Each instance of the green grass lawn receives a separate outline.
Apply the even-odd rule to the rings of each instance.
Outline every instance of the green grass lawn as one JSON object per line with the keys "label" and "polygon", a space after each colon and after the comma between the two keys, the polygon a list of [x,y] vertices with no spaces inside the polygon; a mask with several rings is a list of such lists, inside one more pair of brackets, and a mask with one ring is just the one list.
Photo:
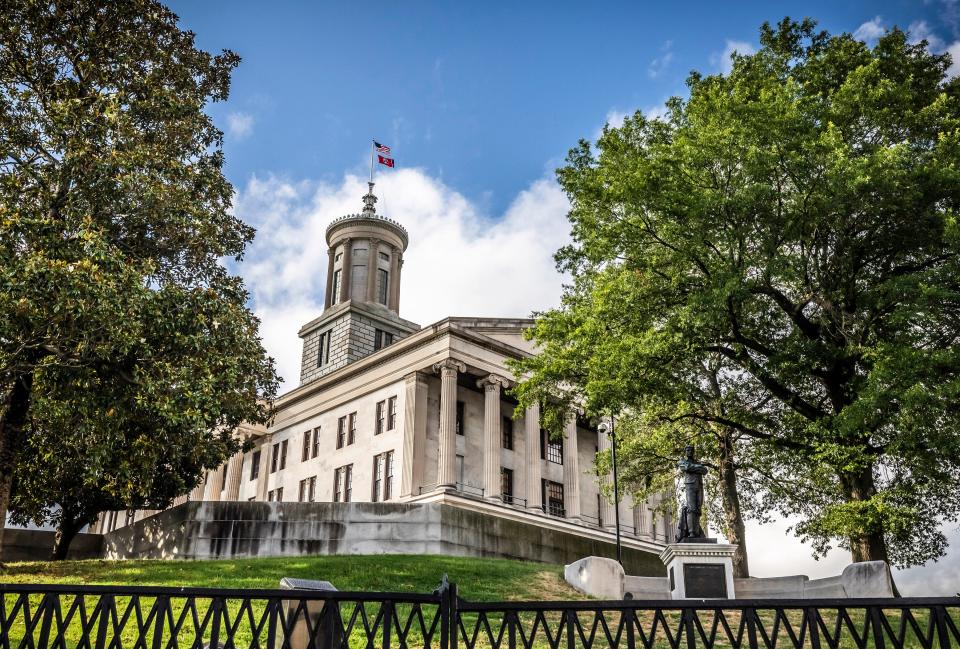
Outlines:
{"label": "green grass lawn", "polygon": [[104,560],[12,563],[4,565],[0,578],[3,583],[41,583],[131,585],[194,586],[226,588],[277,588],[282,577],[292,577],[329,580],[338,590],[430,593],[437,587],[443,574],[458,585],[461,597],[471,600],[581,599],[585,597],[567,585],[562,576],[562,566],[510,560],[414,555],[368,555],[364,556],[319,556],[197,561],[172,560],[108,561]]}

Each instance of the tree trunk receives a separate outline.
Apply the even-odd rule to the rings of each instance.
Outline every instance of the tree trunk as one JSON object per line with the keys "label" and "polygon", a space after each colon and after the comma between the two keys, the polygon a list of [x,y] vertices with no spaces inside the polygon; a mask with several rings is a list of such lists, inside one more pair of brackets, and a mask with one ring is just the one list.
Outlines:
{"label": "tree trunk", "polygon": [[66,559],[70,545],[81,527],[74,519],[64,514],[59,523],[55,533],[51,557],[51,560],[58,561]]}
{"label": "tree trunk", "polygon": [[32,372],[26,372],[15,377],[4,412],[0,416],[0,558],[2,558],[3,535],[11,493],[13,474],[19,452],[26,442],[24,428],[28,416],[34,378]]}
{"label": "tree trunk", "polygon": [[729,542],[738,546],[733,558],[733,576],[737,578],[744,578],[749,577],[749,572],[745,532],[745,528],[739,496],[735,464],[735,455],[733,445],[733,435],[728,429],[720,433],[719,452],[719,478],[725,522],[726,536]]}
{"label": "tree trunk", "polygon": [[[867,530],[863,534],[852,536],[850,540],[852,562],[872,561],[877,560],[888,561],[888,556],[886,544],[882,530]],[[840,480],[847,502],[865,501],[874,496],[876,492],[871,463],[871,465],[856,473],[841,473]]]}

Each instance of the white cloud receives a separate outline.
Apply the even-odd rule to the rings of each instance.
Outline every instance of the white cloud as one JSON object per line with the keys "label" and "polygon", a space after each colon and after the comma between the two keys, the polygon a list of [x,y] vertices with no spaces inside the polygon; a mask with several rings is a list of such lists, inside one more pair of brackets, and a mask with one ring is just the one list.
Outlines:
{"label": "white cloud", "polygon": [[[541,179],[533,183],[515,198],[504,214],[492,219],[462,195],[418,169],[404,169],[381,177],[377,182],[378,212],[402,223],[410,233],[410,245],[404,256],[400,315],[425,326],[449,316],[529,317],[532,311],[558,305],[562,278],[555,270],[552,254],[568,241],[567,199],[554,180]],[[286,392],[299,384],[301,342],[296,333],[300,326],[322,313],[327,264],[325,228],[334,217],[359,211],[366,186],[363,178],[348,173],[339,183],[291,182],[274,177],[250,180],[235,199],[236,214],[259,231],[239,270],[252,293],[254,310],[263,322],[261,330],[268,353],[276,359]]]}
{"label": "white cloud", "polygon": [[662,104],[651,106],[644,109],[642,111],[645,117],[649,120],[664,120],[668,115],[669,111],[665,103]]}
{"label": "white cloud", "polygon": [[951,55],[952,62],[946,73],[949,79],[960,76],[960,41],[955,41],[948,46],[945,51]]}
{"label": "white cloud", "polygon": [[232,137],[238,139],[244,139],[252,133],[254,124],[254,119],[252,115],[243,112],[235,111],[227,114],[227,120],[228,134]]}
{"label": "white cloud", "polygon": [[715,53],[710,56],[710,61],[712,65],[723,73],[728,74],[732,71],[733,63],[732,57],[735,53],[746,56],[753,54],[757,51],[754,46],[747,42],[727,39],[724,50],[720,53]]}
{"label": "white cloud", "polygon": [[873,18],[873,19],[863,23],[856,29],[853,35],[856,39],[869,43],[874,41],[884,35],[886,28],[883,23],[881,15]]}
{"label": "white cloud", "polygon": [[648,67],[648,77],[655,78],[662,74],[671,63],[673,58],[672,45],[672,41],[668,39],[661,48],[662,54],[652,60]]}
{"label": "white cloud", "polygon": [[911,23],[908,28],[909,42],[913,45],[925,39],[928,43],[928,49],[933,52],[938,52],[944,50],[945,42],[935,33],[934,33],[926,21],[922,20]]}

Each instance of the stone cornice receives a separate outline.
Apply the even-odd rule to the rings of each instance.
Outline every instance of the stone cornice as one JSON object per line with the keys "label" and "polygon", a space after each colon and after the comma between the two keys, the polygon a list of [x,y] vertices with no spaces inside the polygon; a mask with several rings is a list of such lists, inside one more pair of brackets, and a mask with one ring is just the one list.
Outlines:
{"label": "stone cornice", "polygon": [[350,214],[339,217],[331,221],[326,230],[326,237],[328,242],[332,241],[332,234],[339,228],[349,224],[364,223],[375,225],[381,227],[386,226],[394,231],[400,238],[403,243],[404,250],[408,246],[409,236],[407,230],[398,222],[392,219],[382,216],[374,214],[364,214]]}
{"label": "stone cornice", "polygon": [[674,543],[666,546],[660,555],[661,560],[666,564],[675,557],[725,558],[733,556],[738,546],[734,545],[710,543]]}

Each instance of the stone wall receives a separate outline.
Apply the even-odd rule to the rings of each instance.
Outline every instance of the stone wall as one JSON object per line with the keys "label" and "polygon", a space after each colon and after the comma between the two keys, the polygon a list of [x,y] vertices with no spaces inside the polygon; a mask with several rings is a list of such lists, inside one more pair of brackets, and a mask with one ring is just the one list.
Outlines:
{"label": "stone wall", "polygon": [[[0,559],[5,562],[30,561],[45,561],[50,559],[54,542],[54,532],[47,530],[32,530],[13,528],[6,528],[3,533],[3,543],[0,552]],[[99,534],[80,533],[74,538],[69,548],[68,559],[75,560],[100,558],[103,548],[103,536]]]}
{"label": "stone wall", "polygon": [[[429,554],[508,558],[562,564],[590,555],[614,556],[614,544],[439,503],[335,503],[189,502],[105,535],[104,552],[105,558],[172,558],[195,559],[332,554]],[[656,554],[624,547],[624,562],[630,574],[663,576],[664,568]]]}

